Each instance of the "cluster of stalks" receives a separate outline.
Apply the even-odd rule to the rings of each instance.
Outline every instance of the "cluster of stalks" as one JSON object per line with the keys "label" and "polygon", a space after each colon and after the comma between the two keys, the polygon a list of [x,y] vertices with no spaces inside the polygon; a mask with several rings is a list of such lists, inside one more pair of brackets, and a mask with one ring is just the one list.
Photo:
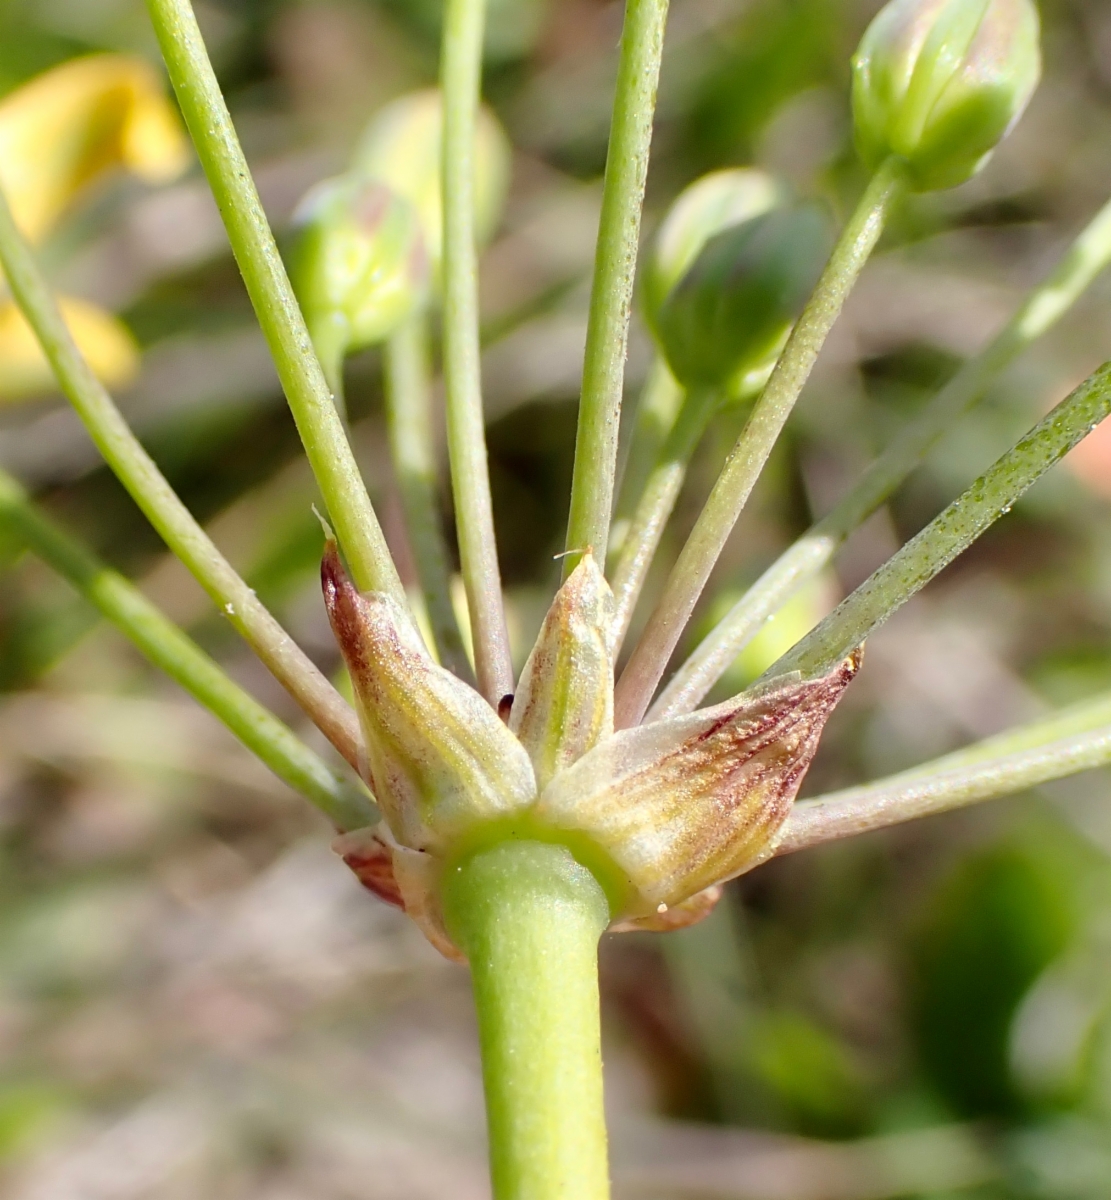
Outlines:
{"label": "cluster of stalks", "polygon": [[[77,349],[27,243],[0,197],[0,264],[62,387],[109,465],[166,543],[353,770],[336,770],[242,689],[141,594],[55,524],[9,476],[0,476],[0,509],[5,523],[337,828],[345,855],[368,885],[407,908],[446,950],[470,961],[480,1020],[494,1188],[498,1198],[598,1200],[608,1194],[596,968],[597,939],[614,924],[667,927],[709,911],[721,882],[775,855],[1016,790],[1111,761],[1111,696],[1104,695],[895,777],[791,805],[833,696],[808,726],[815,687],[845,686],[866,636],[950,563],[1111,411],[1111,367],[1100,368],[773,665],[751,694],[707,712],[739,732],[706,769],[744,818],[711,866],[666,857],[678,853],[659,830],[661,858],[633,868],[617,811],[634,793],[628,762],[660,793],[666,759],[711,736],[697,706],[769,618],[827,567],[847,537],[899,487],[945,431],[982,397],[1003,368],[1060,318],[1111,257],[1111,204],[1097,215],[994,339],[911,420],[841,501],[771,565],[663,685],[668,666],[736,522],[891,211],[908,192],[958,182],[978,167],[990,144],[965,161],[913,142],[949,93],[918,64],[912,83],[935,104],[908,135],[858,97],[861,150],[875,170],[757,396],[741,433],[614,684],[613,666],[692,453],[723,396],[712,387],[682,387],[660,359],[641,403],[625,485],[632,513],[604,584],[614,507],[625,360],[657,82],[664,40],[667,0],[627,0],[594,269],[561,591],[524,678],[515,680],[506,631],[486,457],[479,352],[473,151],[480,93],[484,0],[445,0],[442,55],[442,364],[448,459],[470,638],[462,638],[448,590],[450,553],[438,512],[428,318],[420,311],[391,331],[384,356],[390,436],[419,572],[431,653],[411,638],[404,590],[347,438],[334,358],[322,370],[187,0],[146,0],[167,69],[306,450],[336,544],[325,563],[329,609],[355,684],[358,714],[281,628],[175,495]],[[895,0],[887,25],[941,10],[969,54],[1007,3],[955,0],[940,6]],[[546,667],[543,652],[598,650],[589,705],[578,659]],[[594,783],[573,762],[588,753],[614,773],[611,792],[580,798]],[[889,104],[897,72],[867,40],[858,63],[885,77]],[[527,798],[510,807],[518,755]],[[642,805],[648,817],[671,798],[653,793]],[[754,748],[760,720],[780,730]],[[475,811],[490,788],[492,817]],[[529,743],[529,713],[545,728]],[[567,749],[597,715],[597,729]]]}

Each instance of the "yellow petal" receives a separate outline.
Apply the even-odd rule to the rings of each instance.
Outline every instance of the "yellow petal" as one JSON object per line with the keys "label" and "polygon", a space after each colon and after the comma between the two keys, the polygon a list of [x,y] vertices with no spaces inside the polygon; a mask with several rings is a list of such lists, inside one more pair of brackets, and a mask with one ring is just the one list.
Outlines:
{"label": "yellow petal", "polygon": [[624,875],[632,895],[623,918],[650,917],[748,869],[768,855],[815,752],[824,723],[859,666],[859,655],[851,656],[826,675],[813,679],[787,677],[706,710],[618,732],[554,778],[538,799],[537,818],[558,829],[586,834]]}
{"label": "yellow petal", "polygon": [[[81,300],[62,296],[59,301],[61,312],[79,348],[100,380],[110,387],[124,386],[135,378],[139,365],[139,351],[131,334],[119,320],[109,313]],[[34,334],[13,301],[0,302],[0,402],[11,402],[57,390],[55,378]]]}
{"label": "yellow petal", "polygon": [[534,801],[536,790],[532,766],[522,746],[478,693],[433,661],[407,613],[392,598],[380,593],[360,593],[345,574],[334,543],[328,542],[322,567],[322,581],[330,622],[350,673],[367,746],[367,774],[392,835],[403,848],[441,855],[483,823],[522,811]]}
{"label": "yellow petal", "polygon": [[168,181],[182,172],[188,163],[187,144],[178,116],[166,97],[159,74],[144,60],[124,55],[104,54],[74,59],[41,74],[0,101],[0,179],[18,224],[32,240],[42,239],[85,186],[108,171],[122,167],[153,183]]}
{"label": "yellow petal", "polygon": [[612,624],[614,612],[614,596],[590,553],[586,554],[557,593],[521,676],[508,725],[529,752],[540,790],[556,775],[613,732],[613,685]]}

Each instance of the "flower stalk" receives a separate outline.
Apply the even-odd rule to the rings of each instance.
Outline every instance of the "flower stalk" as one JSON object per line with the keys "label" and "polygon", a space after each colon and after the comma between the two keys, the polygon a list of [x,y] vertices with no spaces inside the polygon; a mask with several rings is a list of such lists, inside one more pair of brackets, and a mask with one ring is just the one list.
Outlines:
{"label": "flower stalk", "polygon": [[701,643],[662,690],[649,711],[649,720],[661,719],[694,709],[773,613],[798,589],[821,573],[848,536],[903,483],[928,452],[967,410],[984,397],[993,381],[1026,349],[1059,321],[1111,261],[1111,201],[1096,214],[1070,245],[1050,275],[1029,293],[1014,315],[986,347],[964,364],[952,378],[899,433],[844,497],[773,563]]}
{"label": "flower stalk", "polygon": [[62,388],[103,457],[172,552],[185,564],[257,655],[349,763],[357,769],[362,741],[355,713],[247,586],[186,508],[134,434],[76,346],[28,244],[16,226],[4,196],[0,192],[0,259],[16,302],[36,334]]}
{"label": "flower stalk", "polygon": [[443,363],[448,445],[462,573],[468,601],[479,690],[495,708],[513,689],[513,677],[501,588],[486,451],[481,385],[475,215],[475,138],[480,92],[485,0],[446,0],[441,65],[443,100]]}
{"label": "flower stalk", "polygon": [[959,555],[1014,505],[1023,493],[1111,413],[1111,362],[1100,368],[1048,414],[915,537],[910,540],[764,674],[768,679],[790,671],[814,673],[830,668]]}
{"label": "flower stalk", "polygon": [[386,342],[384,352],[386,419],[391,455],[405,513],[407,530],[435,643],[441,662],[461,678],[469,679],[471,673],[451,600],[449,555],[440,516],[432,402],[428,321],[422,313],[409,319]]}
{"label": "flower stalk", "polygon": [[604,571],[613,499],[626,350],[643,201],[668,4],[668,0],[627,0],[608,150],[588,321],[563,578],[575,568],[583,551],[591,548]]}
{"label": "flower stalk", "polygon": [[387,592],[403,601],[403,589],[296,299],[209,58],[190,0],[148,0],[148,10],[181,110],[228,233],[228,237],[324,501],[359,586]]}
{"label": "flower stalk", "polygon": [[206,653],[142,594],[133,584],[103,563],[30,502],[17,481],[0,470],[0,519],[19,540],[64,578],[151,661],[185,689],[217,718],[284,782],[314,803],[340,830],[359,828],[376,820],[376,811],[362,788],[338,776],[283,723],[232,681]]}
{"label": "flower stalk", "polygon": [[448,869],[443,892],[447,926],[470,960],[482,1052],[493,1192],[497,1200],[605,1200],[609,1195],[606,1130],[603,1106],[597,956],[598,939],[611,920],[606,895],[595,879],[563,846],[527,841],[508,841],[464,860]]}
{"label": "flower stalk", "polygon": [[643,716],[717,560],[849,294],[881,234],[890,209],[905,191],[906,183],[899,161],[890,158],[875,174],[843,232],[760,397],[710,495],[670,575],[663,594],[619,682],[615,698],[615,718],[618,729],[636,725]]}
{"label": "flower stalk", "polygon": [[873,783],[847,789],[798,803],[787,820],[774,854],[787,854],[819,844],[1014,793],[1049,781],[1111,764],[1111,724],[1007,753],[988,754],[976,746]]}
{"label": "flower stalk", "polygon": [[614,635],[617,647],[624,641],[634,610],[665,528],[679,495],[692,456],[721,401],[721,394],[714,388],[700,388],[686,394],[677,417],[646,480],[642,494],[630,522],[612,583],[616,604]]}

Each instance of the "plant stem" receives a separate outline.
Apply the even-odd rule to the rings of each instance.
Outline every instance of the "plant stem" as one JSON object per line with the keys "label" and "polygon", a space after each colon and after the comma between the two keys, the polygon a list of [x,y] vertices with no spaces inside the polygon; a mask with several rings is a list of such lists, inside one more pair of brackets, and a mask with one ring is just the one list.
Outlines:
{"label": "plant stem", "polygon": [[948,757],[873,783],[826,795],[794,805],[773,854],[788,854],[807,847],[1023,790],[1056,779],[1111,763],[1111,724],[1005,755],[973,755],[964,765],[950,766]]}
{"label": "plant stem", "polygon": [[31,503],[16,480],[0,470],[0,519],[22,542],[62,576],[140,649],[150,661],[168,674],[223,723],[284,782],[308,798],[343,832],[371,824],[378,818],[375,809],[359,786],[341,779],[283,723],[238,686],[186,634],[164,616],[134,585],[104,564]]}
{"label": "plant stem", "polygon": [[637,403],[634,423],[620,487],[621,498],[617,510],[620,515],[612,525],[608,553],[621,555],[627,538],[630,516],[640,499],[648,477],[657,460],[660,450],[678,415],[685,393],[671,373],[661,355],[656,353]]}
{"label": "plant stem", "polygon": [[899,773],[900,778],[918,777],[938,771],[977,765],[988,760],[1039,748],[1049,743],[1098,730],[1103,727],[1111,727],[1111,692],[1104,692],[1051,713],[1032,722],[1008,729],[922,765]]}
{"label": "plant stem", "polygon": [[147,0],[147,5],[175,93],[227,231],[228,237],[328,512],[358,588],[390,593],[404,605],[404,592],[293,292],[204,44],[190,0]]}
{"label": "plant stem", "polygon": [[345,317],[332,311],[314,322],[310,330],[310,337],[337,412],[342,422],[347,423],[344,372],[344,365],[349,337],[348,325]]}
{"label": "plant stem", "polygon": [[721,400],[720,393],[713,389],[700,389],[688,394],[649,474],[626,536],[613,582],[616,605],[614,621],[615,655],[624,640],[638,599],[667,522],[674,508],[692,456]]}
{"label": "plant stem", "polygon": [[464,680],[472,676],[451,601],[449,557],[440,518],[433,423],[427,318],[423,314],[411,318],[387,341],[384,354],[386,415],[393,464],[396,471],[410,539],[436,645],[442,662]]}
{"label": "plant stem", "polygon": [[[591,546],[600,568],[604,570],[613,497],[626,350],[643,200],[668,5],[667,0],[627,0],[603,188],[603,196],[591,294],[566,547],[569,552],[581,552]],[[578,564],[580,553],[571,553],[564,560],[564,579]]]}
{"label": "plant stem", "polygon": [[1009,511],[1018,498],[1111,412],[1111,363],[1105,364],[1061,402],[928,525],[881,566],[828,616],[765,672],[764,679],[799,670],[804,676],[824,672],[862,643],[871,632],[953,560],[1001,516]]}
{"label": "plant stem", "polygon": [[77,348],[26,241],[16,227],[4,196],[0,193],[0,261],[17,304],[33,330],[61,386],[107,463],[171,550],[193,574],[262,661],[350,764],[357,769],[363,740],[355,713],[268,611],[207,536],[150,458]]}
{"label": "plant stem", "polygon": [[592,875],[562,846],[507,840],[447,870],[441,892],[449,931],[470,959],[483,1060],[494,1200],[604,1200],[609,1194],[601,1067],[597,943],[610,918],[606,896]]}
{"label": "plant stem", "polygon": [[735,659],[785,601],[807,581],[818,575],[831,560],[839,544],[835,538],[818,535],[813,528],[787,549],[748,590],[675,673],[647,712],[644,722],[648,723],[693,711]]}
{"label": "plant stem", "polygon": [[964,412],[983,397],[993,379],[1025,349],[1059,320],[1111,260],[1111,205],[1106,204],[1075,239],[1047,279],[1029,293],[1014,316],[979,354],[970,359],[898,435],[840,502],[767,569],[679,669],[649,710],[648,720],[657,720],[692,711],[772,614],[800,587],[826,567],[848,535],[892,494]]}
{"label": "plant stem", "polygon": [[781,431],[810,374],[825,339],[879,237],[891,207],[906,189],[901,166],[891,159],[875,175],[845,229],[709,497],[671,573],[662,596],[614,692],[616,728],[630,727],[639,723],[718,558]]}
{"label": "plant stem", "polygon": [[495,708],[514,688],[495,537],[485,439],[481,383],[474,208],[474,139],[480,92],[485,0],[445,0],[441,69],[444,116],[442,158],[444,232],[443,251],[443,361],[448,445],[462,573],[468,601],[479,690]]}

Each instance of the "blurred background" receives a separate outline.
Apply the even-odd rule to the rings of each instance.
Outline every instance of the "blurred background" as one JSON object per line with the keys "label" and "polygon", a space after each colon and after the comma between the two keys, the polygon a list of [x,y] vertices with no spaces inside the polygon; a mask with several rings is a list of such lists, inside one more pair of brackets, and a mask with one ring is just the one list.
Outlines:
{"label": "blurred background", "polygon": [[[0,1194],[13,1200],[474,1200],[486,1196],[481,1087],[466,972],[440,959],[405,919],[366,895],[330,851],[327,827],[40,564],[0,538]],[[1111,785],[1099,771],[1014,798],[775,861],[734,884],[710,920],[679,935],[607,937],[602,948],[606,1064],[618,1196],[679,1200],[877,1200],[884,1197],[1111,1198]],[[846,488],[877,449],[1002,322],[1111,191],[1111,7],[1103,0],[1042,0],[1046,76],[1023,122],[978,179],[903,207],[864,276],[720,565],[692,637]],[[234,563],[323,667],[339,667],[319,597],[313,485],[207,190],[196,166],[157,189],[118,176],[90,191],[41,248],[55,285],[120,316],[142,348],[141,369],[118,400],[161,466]],[[492,480],[515,651],[522,660],[554,588],[565,520],[587,295],[622,6],[612,0],[490,0],[486,93],[516,147],[507,217],[485,256],[482,295]],[[897,770],[1111,686],[1111,426],[1098,431],[961,560],[872,639],[863,673],[834,717],[804,790],[809,794]],[[850,145],[847,63],[876,0],[673,0],[649,186],[646,234],[685,184],[714,167],[758,163],[844,217],[865,182]],[[437,0],[200,0],[198,12],[271,219],[282,236],[305,189],[341,168],[367,118],[385,102],[436,77]],[[1111,352],[1111,278],[1100,280],[1061,327],[1021,359],[838,558],[836,571],[733,669],[720,694],[736,691],[888,555]],[[303,721],[145,524],[59,397],[44,393],[0,406],[0,462],[215,654],[237,678],[301,729]],[[0,94],[73,55],[115,49],[158,61],[141,0],[4,0],[0,5]],[[377,353],[351,359],[346,378],[358,455],[397,554],[406,562],[398,499],[386,454]],[[669,565],[743,418],[722,414],[699,450],[659,562]],[[639,318],[629,357],[629,411],[652,358]]]}

